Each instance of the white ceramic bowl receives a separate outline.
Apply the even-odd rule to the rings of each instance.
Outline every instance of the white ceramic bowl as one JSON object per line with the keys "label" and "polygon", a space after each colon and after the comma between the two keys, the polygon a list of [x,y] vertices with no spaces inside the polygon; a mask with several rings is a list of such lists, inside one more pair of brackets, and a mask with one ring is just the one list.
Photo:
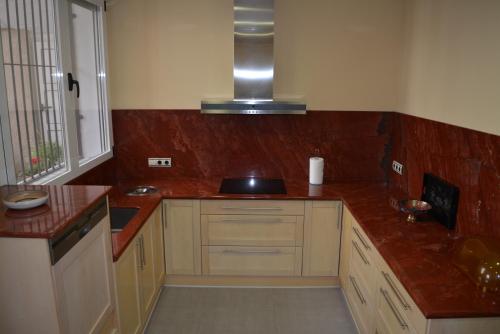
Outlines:
{"label": "white ceramic bowl", "polygon": [[44,204],[48,201],[48,192],[41,190],[28,190],[26,191],[20,191],[7,195],[3,200],[4,205],[10,209],[21,210],[34,208],[40,206]]}

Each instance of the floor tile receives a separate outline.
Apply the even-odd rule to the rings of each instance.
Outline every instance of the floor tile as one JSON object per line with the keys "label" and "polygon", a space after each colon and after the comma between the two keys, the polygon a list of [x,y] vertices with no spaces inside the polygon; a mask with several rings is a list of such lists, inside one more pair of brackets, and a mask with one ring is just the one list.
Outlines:
{"label": "floor tile", "polygon": [[281,333],[285,334],[302,333],[320,334],[325,333],[347,334],[356,333],[356,329],[340,289],[334,288],[205,288],[165,287],[162,292],[147,329],[147,334],[230,334],[235,333],[242,334],[251,333],[268,334]]}

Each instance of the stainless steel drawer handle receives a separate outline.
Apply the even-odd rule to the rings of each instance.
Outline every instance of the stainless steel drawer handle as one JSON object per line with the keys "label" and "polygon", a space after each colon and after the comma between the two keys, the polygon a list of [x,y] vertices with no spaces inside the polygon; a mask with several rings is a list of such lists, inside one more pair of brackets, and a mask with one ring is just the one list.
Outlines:
{"label": "stainless steel drawer handle", "polygon": [[238,210],[257,211],[280,211],[284,209],[280,207],[240,207],[224,206],[226,207],[222,207],[222,209],[227,210]]}
{"label": "stainless steel drawer handle", "polygon": [[227,250],[223,250],[222,253],[227,254],[235,254],[240,255],[251,254],[270,255],[276,255],[281,253],[280,250],[233,250],[225,249]]}
{"label": "stainless steel drawer handle", "polygon": [[397,308],[394,304],[387,291],[380,287],[380,291],[393,313],[397,319],[402,329],[406,329],[409,327],[408,326],[400,313]]}
{"label": "stainless steel drawer handle", "polygon": [[383,271],[381,271],[382,274],[391,289],[394,293],[405,310],[407,310],[411,309],[410,305],[408,304],[403,296],[392,280],[389,274]]}
{"label": "stainless steel drawer handle", "polygon": [[354,277],[350,275],[349,278],[354,288],[356,293],[362,304],[365,304],[366,302],[366,301],[361,292]]}
{"label": "stainless steel drawer handle", "polygon": [[254,219],[256,220],[246,219],[240,219],[236,218],[234,219],[226,219],[222,220],[223,222],[240,223],[266,223],[264,224],[271,223],[282,223],[282,220],[280,219],[274,219],[260,220]]}
{"label": "stainless steel drawer handle", "polygon": [[369,265],[370,264],[368,260],[364,254],[363,253],[356,241],[352,240],[352,243],[357,252],[360,256],[363,262],[367,265]]}
{"label": "stainless steel drawer handle", "polygon": [[140,243],[140,239],[139,237],[136,241],[136,251],[137,249],[136,258],[138,266],[138,268],[142,271],[144,267],[143,266],[142,255],[142,251]]}
{"label": "stainless steel drawer handle", "polygon": [[147,265],[146,262],[145,250],[144,243],[144,237],[145,236],[141,235],[141,242],[142,254],[142,258],[143,266],[146,266]]}
{"label": "stainless steel drawer handle", "polygon": [[353,230],[363,245],[366,250],[369,250],[370,248],[370,247],[366,241],[364,239],[357,228],[355,227],[353,227]]}

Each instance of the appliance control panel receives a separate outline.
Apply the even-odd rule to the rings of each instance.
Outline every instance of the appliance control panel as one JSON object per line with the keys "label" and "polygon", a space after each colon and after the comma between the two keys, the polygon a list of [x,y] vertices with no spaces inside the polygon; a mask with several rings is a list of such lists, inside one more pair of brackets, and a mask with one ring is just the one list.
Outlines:
{"label": "appliance control panel", "polygon": [[160,167],[167,168],[172,167],[172,158],[168,157],[170,158],[148,158],[148,166],[151,167]]}

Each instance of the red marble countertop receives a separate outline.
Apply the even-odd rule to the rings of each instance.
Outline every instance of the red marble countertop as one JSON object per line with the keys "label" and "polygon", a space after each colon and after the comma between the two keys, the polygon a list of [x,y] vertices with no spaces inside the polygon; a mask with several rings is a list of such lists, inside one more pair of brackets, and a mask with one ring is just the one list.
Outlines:
{"label": "red marble countertop", "polygon": [[60,233],[87,209],[107,194],[111,190],[111,186],[90,186],[84,185],[80,186],[72,185],[57,186],[51,185],[45,186],[19,185],[10,185],[0,187],[0,196],[2,199],[10,193],[22,190],[46,190],[49,194],[48,204],[29,210],[14,210],[8,209],[0,200],[0,237],[39,238],[45,238],[49,239],[56,236]]}
{"label": "red marble countertop", "polygon": [[[388,190],[384,184],[363,182],[339,183],[327,183],[322,186],[311,186],[306,182],[297,182],[286,180],[287,195],[229,195],[217,193],[221,179],[185,179],[177,178],[172,180],[150,180],[132,181],[118,185],[111,193],[111,206],[121,206],[140,207],[140,211],[122,232],[113,235],[113,252],[116,261],[120,255],[145,221],[163,198],[170,199],[192,198],[207,199],[295,199],[342,200],[352,213],[385,260],[427,318],[482,317],[500,316],[500,292],[484,292],[457,267],[452,262],[454,251],[463,238],[448,230],[438,223],[430,221],[413,224],[405,222],[405,216],[391,205],[395,200],[403,199],[406,195]],[[125,190],[135,185],[154,185],[160,190],[157,194],[143,197],[128,197],[123,195]]]}
{"label": "red marble countertop", "polygon": [[137,213],[124,228],[121,232],[112,234],[112,239],[113,261],[117,261],[122,254],[138,232],[142,226],[161,202],[162,197],[160,192],[145,196],[127,196],[125,192],[127,188],[115,187],[110,194],[110,207],[125,207],[140,208]]}

